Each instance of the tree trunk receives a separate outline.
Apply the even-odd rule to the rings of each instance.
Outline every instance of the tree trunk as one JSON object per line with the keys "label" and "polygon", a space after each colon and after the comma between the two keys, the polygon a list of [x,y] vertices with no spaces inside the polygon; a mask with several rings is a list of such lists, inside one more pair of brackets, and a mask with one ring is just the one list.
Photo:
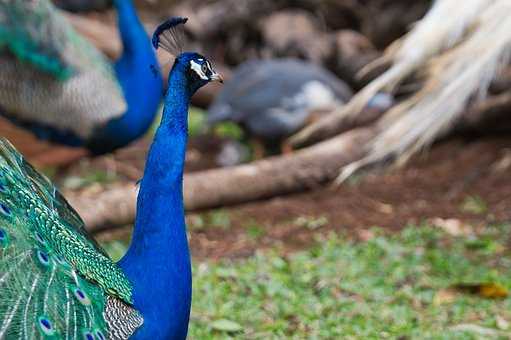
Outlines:
{"label": "tree trunk", "polygon": [[[354,130],[340,136],[291,154],[264,159],[250,164],[193,173],[185,175],[184,184],[184,194],[185,206],[187,210],[197,210],[241,203],[309,189],[329,181],[336,177],[341,167],[354,161],[363,156],[363,150],[360,146],[365,144],[375,133],[372,129],[364,128]],[[106,226],[128,224],[133,222],[135,215],[135,206],[137,191],[135,185],[115,187],[103,192],[90,194],[85,193],[77,194],[70,193],[66,194],[71,204],[82,217],[90,230],[99,229]]]}
{"label": "tree trunk", "polygon": [[[303,191],[332,180],[338,175],[340,168],[364,156],[367,143],[375,136],[377,129],[373,126],[354,129],[331,139],[287,155],[272,157],[249,164],[186,174],[184,188],[184,198],[187,211],[197,210],[242,203],[294,192]],[[67,193],[66,196],[82,217],[89,229],[96,230],[107,226],[128,224],[133,222],[135,215],[135,205],[137,193],[135,184],[127,186],[117,186],[98,193]],[[511,90],[499,95],[490,97],[485,101],[471,108],[460,119],[455,130],[459,132],[477,130],[483,125],[490,128],[499,127],[509,127],[509,115],[511,107]]]}
{"label": "tree trunk", "polygon": [[[357,127],[366,126],[373,123],[386,113],[386,112],[365,109],[355,117],[346,117],[343,113],[345,106],[342,106],[312,124],[307,126],[289,138],[289,143],[292,147],[297,148],[311,145]],[[502,118],[503,111],[508,110],[511,105],[511,95],[508,89],[511,85],[511,67],[506,67],[497,78],[493,80],[490,86],[490,93],[494,94],[472,108],[461,116],[455,130],[478,129],[476,125],[482,122],[492,121],[493,118]]]}
{"label": "tree trunk", "polygon": [[509,131],[511,126],[511,90],[509,90],[500,94],[488,97],[485,101],[477,104],[460,117],[460,121],[456,125],[454,131],[477,131],[481,132],[488,131]]}
{"label": "tree trunk", "polygon": [[216,169],[189,174],[185,178],[185,205],[188,210],[195,210],[215,207],[262,199],[278,195],[310,189],[336,178],[341,167],[363,156],[363,151],[359,146],[366,143],[374,134],[372,129],[365,128],[355,130],[324,142],[291,154],[268,158],[248,164],[228,168]]}
{"label": "tree trunk", "polygon": [[369,126],[380,118],[385,112],[372,109],[366,109],[361,112],[354,119],[350,118],[345,118],[341,113],[344,107],[340,107],[325,116],[316,122],[306,127],[288,139],[288,143],[294,148],[298,148],[308,146],[353,129],[364,126]]}

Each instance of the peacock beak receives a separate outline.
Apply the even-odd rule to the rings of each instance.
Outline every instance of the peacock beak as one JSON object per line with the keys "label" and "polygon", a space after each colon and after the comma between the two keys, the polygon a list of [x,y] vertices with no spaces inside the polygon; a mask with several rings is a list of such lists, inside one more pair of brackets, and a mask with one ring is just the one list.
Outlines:
{"label": "peacock beak", "polygon": [[220,74],[215,72],[215,73],[212,74],[210,78],[212,81],[216,81],[220,83],[223,83],[224,82],[222,76]]}

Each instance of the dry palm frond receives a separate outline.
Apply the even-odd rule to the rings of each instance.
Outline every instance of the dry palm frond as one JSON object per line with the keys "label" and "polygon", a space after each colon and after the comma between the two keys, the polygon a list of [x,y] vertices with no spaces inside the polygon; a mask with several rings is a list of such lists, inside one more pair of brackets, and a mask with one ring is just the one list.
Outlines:
{"label": "dry palm frond", "polygon": [[[378,123],[381,133],[371,142],[371,148],[367,157],[343,169],[339,179],[344,179],[360,167],[393,156],[402,161],[421,148],[430,144],[439,135],[446,131],[462,111],[471,98],[478,99],[484,98],[489,84],[501,66],[507,63],[511,49],[511,2],[507,0],[496,0],[492,1],[471,1],[475,9],[477,6],[476,16],[471,19],[471,30],[464,30],[463,40],[451,49],[443,51],[438,57],[436,53],[422,54],[421,64],[426,64],[426,82],[424,87],[410,98],[390,110]],[[435,6],[444,5],[456,2],[452,0],[438,0]],[[456,29],[453,36],[460,34],[460,27],[451,26]],[[416,45],[425,46],[422,40],[415,40]],[[468,1],[462,5],[458,3],[459,8],[468,6]],[[435,13],[433,8],[424,20]],[[453,18],[459,14],[452,8]],[[434,45],[431,40],[427,40],[430,47]],[[486,3],[484,7],[480,7],[482,3]],[[429,27],[433,32],[435,27]],[[449,36],[444,32],[443,37]],[[422,39],[428,35],[421,35]]]}
{"label": "dry palm frond", "polygon": [[406,35],[389,46],[382,58],[367,66],[362,72],[363,74],[377,65],[391,63],[392,65],[387,71],[370,83],[353,97],[349,104],[338,113],[344,116],[353,116],[358,114],[379,91],[392,91],[400,82],[427,62],[432,57],[453,46],[461,40],[467,30],[472,27],[481,11],[492,4],[495,0],[466,0],[461,5],[459,0],[437,0],[434,5],[424,18]]}
{"label": "dry palm frond", "polygon": [[364,68],[360,73],[363,74],[380,65],[390,65],[389,69],[371,82],[354,96],[349,103],[315,123],[306,127],[291,138],[291,144],[301,145],[312,139],[326,127],[344,122],[356,121],[358,115],[378,92],[391,92],[407,77],[427,64],[431,58],[447,50],[461,41],[466,33],[474,26],[481,11],[492,4],[497,0],[466,0],[461,4],[459,0],[436,0],[433,6],[423,19],[419,21],[409,33],[389,46],[382,57]]}

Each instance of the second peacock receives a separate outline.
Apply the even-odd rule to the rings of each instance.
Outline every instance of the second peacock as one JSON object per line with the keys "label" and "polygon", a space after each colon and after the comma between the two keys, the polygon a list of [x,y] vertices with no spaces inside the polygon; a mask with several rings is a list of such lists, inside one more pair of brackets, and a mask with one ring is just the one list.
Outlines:
{"label": "second peacock", "polygon": [[120,59],[114,65],[92,45],[76,32],[61,12],[48,0],[28,1],[0,1],[0,114],[20,126],[27,129],[40,138],[70,146],[82,146],[97,154],[106,153],[126,145],[139,137],[149,128],[155,117],[162,97],[162,81],[157,60],[149,39],[137,15],[131,0],[115,0],[120,34],[124,50]]}

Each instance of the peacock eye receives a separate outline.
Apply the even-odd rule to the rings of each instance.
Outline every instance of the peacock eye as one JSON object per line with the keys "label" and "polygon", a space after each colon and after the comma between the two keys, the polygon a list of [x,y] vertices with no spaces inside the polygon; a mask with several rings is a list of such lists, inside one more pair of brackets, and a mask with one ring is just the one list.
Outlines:
{"label": "peacock eye", "polygon": [[202,64],[201,68],[203,73],[206,74],[208,70],[208,68],[206,64]]}

